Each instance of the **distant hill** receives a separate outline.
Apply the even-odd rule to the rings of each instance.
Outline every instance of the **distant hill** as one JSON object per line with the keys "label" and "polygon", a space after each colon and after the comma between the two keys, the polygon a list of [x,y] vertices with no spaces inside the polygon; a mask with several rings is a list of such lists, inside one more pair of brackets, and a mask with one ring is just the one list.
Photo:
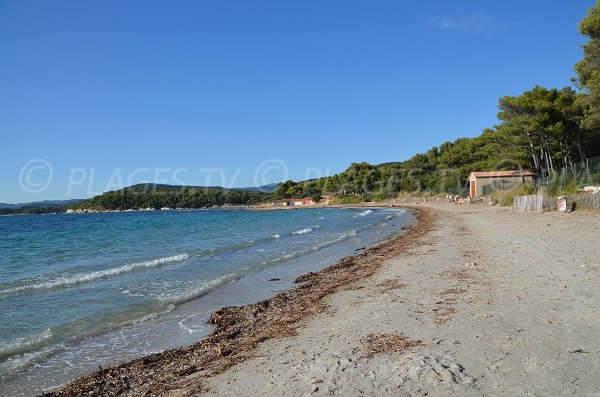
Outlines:
{"label": "distant hill", "polygon": [[147,183],[141,183],[123,189],[138,191],[165,190],[178,190],[182,189],[195,190],[204,190],[227,191],[256,192],[261,192],[270,193],[275,191],[278,185],[277,183],[269,184],[257,187],[226,188],[219,186],[195,186],[187,185],[185,186],[179,185],[157,184]]}
{"label": "distant hill", "polygon": [[273,184],[269,184],[257,187],[252,187],[234,188],[230,190],[233,190],[252,192],[262,192],[271,193],[275,191],[277,189],[278,183],[271,183]]}
{"label": "distant hill", "polygon": [[264,190],[274,188],[270,186],[263,188],[235,188],[229,189],[218,186],[189,186],[158,184],[149,184],[138,184],[115,191],[106,192],[102,194],[76,204],[76,208],[91,210],[115,210],[177,208],[199,208],[216,207],[228,205],[248,205],[267,200],[272,194]]}
{"label": "distant hill", "polygon": [[278,184],[275,183],[257,187],[227,188],[219,186],[186,186],[162,184],[140,183],[112,192],[107,192],[89,199],[51,200],[14,204],[0,203],[0,215],[26,213],[44,213],[65,212],[69,207],[111,209],[125,209],[143,207],[159,208],[164,207],[183,207],[198,208],[210,206],[231,205],[244,205],[254,203],[268,198],[269,194],[275,191]]}
{"label": "distant hill", "polygon": [[83,199],[71,199],[69,200],[47,200],[34,202],[22,203],[11,204],[5,203],[0,203],[0,209],[11,209],[15,210],[20,209],[26,207],[30,208],[53,207],[60,207],[67,206],[78,203],[84,201]]}

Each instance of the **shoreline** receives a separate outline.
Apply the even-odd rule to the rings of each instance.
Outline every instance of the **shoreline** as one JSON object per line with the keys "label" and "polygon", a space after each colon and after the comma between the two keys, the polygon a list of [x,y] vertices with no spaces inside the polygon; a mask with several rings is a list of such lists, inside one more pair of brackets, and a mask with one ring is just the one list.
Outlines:
{"label": "shoreline", "polygon": [[[405,233],[388,238],[354,256],[346,257],[336,264],[317,272],[299,276],[295,283],[302,282],[299,286],[260,302],[239,307],[226,307],[213,313],[209,322],[217,327],[212,334],[191,346],[180,347],[121,363],[81,377],[44,395],[49,396],[72,396],[90,393],[97,395],[126,393],[130,395],[143,395],[149,390],[156,394],[160,390],[171,390],[191,376],[196,379],[193,383],[200,385],[200,380],[213,375],[251,356],[250,352],[263,340],[292,334],[296,324],[321,311],[324,307],[319,302],[325,297],[356,281],[373,274],[383,261],[399,253],[424,230],[428,222],[427,211],[412,210],[416,214],[411,225]],[[289,315],[283,318],[276,317],[283,312]]]}

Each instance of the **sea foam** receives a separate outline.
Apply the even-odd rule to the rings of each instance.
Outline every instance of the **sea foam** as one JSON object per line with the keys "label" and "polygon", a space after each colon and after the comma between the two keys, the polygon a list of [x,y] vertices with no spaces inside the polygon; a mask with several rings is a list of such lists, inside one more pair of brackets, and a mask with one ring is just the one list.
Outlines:
{"label": "sea foam", "polygon": [[53,335],[50,329],[47,329],[42,332],[25,337],[15,339],[5,344],[0,345],[0,359],[13,355],[29,351],[36,348],[38,346],[44,344],[47,340],[51,339]]}
{"label": "sea foam", "polygon": [[355,215],[355,217],[359,216],[362,217],[367,216],[373,213],[373,211],[369,209],[366,210],[361,212]]}
{"label": "sea foam", "polygon": [[301,235],[310,233],[314,230],[311,228],[305,228],[293,232],[292,234],[295,235]]}
{"label": "sea foam", "polygon": [[182,254],[165,257],[147,261],[133,263],[113,268],[94,272],[78,274],[66,277],[61,277],[53,280],[8,288],[0,291],[0,295],[7,295],[25,291],[38,290],[43,290],[66,287],[72,285],[89,282],[104,278],[129,272],[142,270],[147,268],[151,268],[167,264],[180,262],[189,259],[189,254]]}

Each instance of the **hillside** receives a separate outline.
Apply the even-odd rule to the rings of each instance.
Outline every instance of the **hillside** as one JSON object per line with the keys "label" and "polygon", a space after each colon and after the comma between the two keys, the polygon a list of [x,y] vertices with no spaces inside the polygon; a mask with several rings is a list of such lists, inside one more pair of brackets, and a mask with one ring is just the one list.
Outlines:
{"label": "hillside", "polygon": [[243,191],[218,187],[183,186],[152,184],[139,184],[118,190],[107,192],[77,204],[74,208],[96,210],[121,210],[153,208],[158,209],[166,207],[171,208],[203,208],[228,205],[247,205],[262,201],[270,197],[270,193],[253,191]]}

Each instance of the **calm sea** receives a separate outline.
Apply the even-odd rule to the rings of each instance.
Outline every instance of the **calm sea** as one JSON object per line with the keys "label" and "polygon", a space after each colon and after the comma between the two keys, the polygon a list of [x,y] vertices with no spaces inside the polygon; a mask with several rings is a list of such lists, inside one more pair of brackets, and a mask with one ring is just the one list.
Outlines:
{"label": "calm sea", "polygon": [[98,367],[168,348],[195,342],[210,333],[211,327],[205,323],[211,311],[223,306],[250,303],[292,287],[295,275],[325,267],[365,246],[389,237],[411,221],[411,215],[399,209],[311,209],[292,211],[255,212],[242,209],[211,209],[206,210],[15,216],[0,216],[0,395],[33,395]]}

